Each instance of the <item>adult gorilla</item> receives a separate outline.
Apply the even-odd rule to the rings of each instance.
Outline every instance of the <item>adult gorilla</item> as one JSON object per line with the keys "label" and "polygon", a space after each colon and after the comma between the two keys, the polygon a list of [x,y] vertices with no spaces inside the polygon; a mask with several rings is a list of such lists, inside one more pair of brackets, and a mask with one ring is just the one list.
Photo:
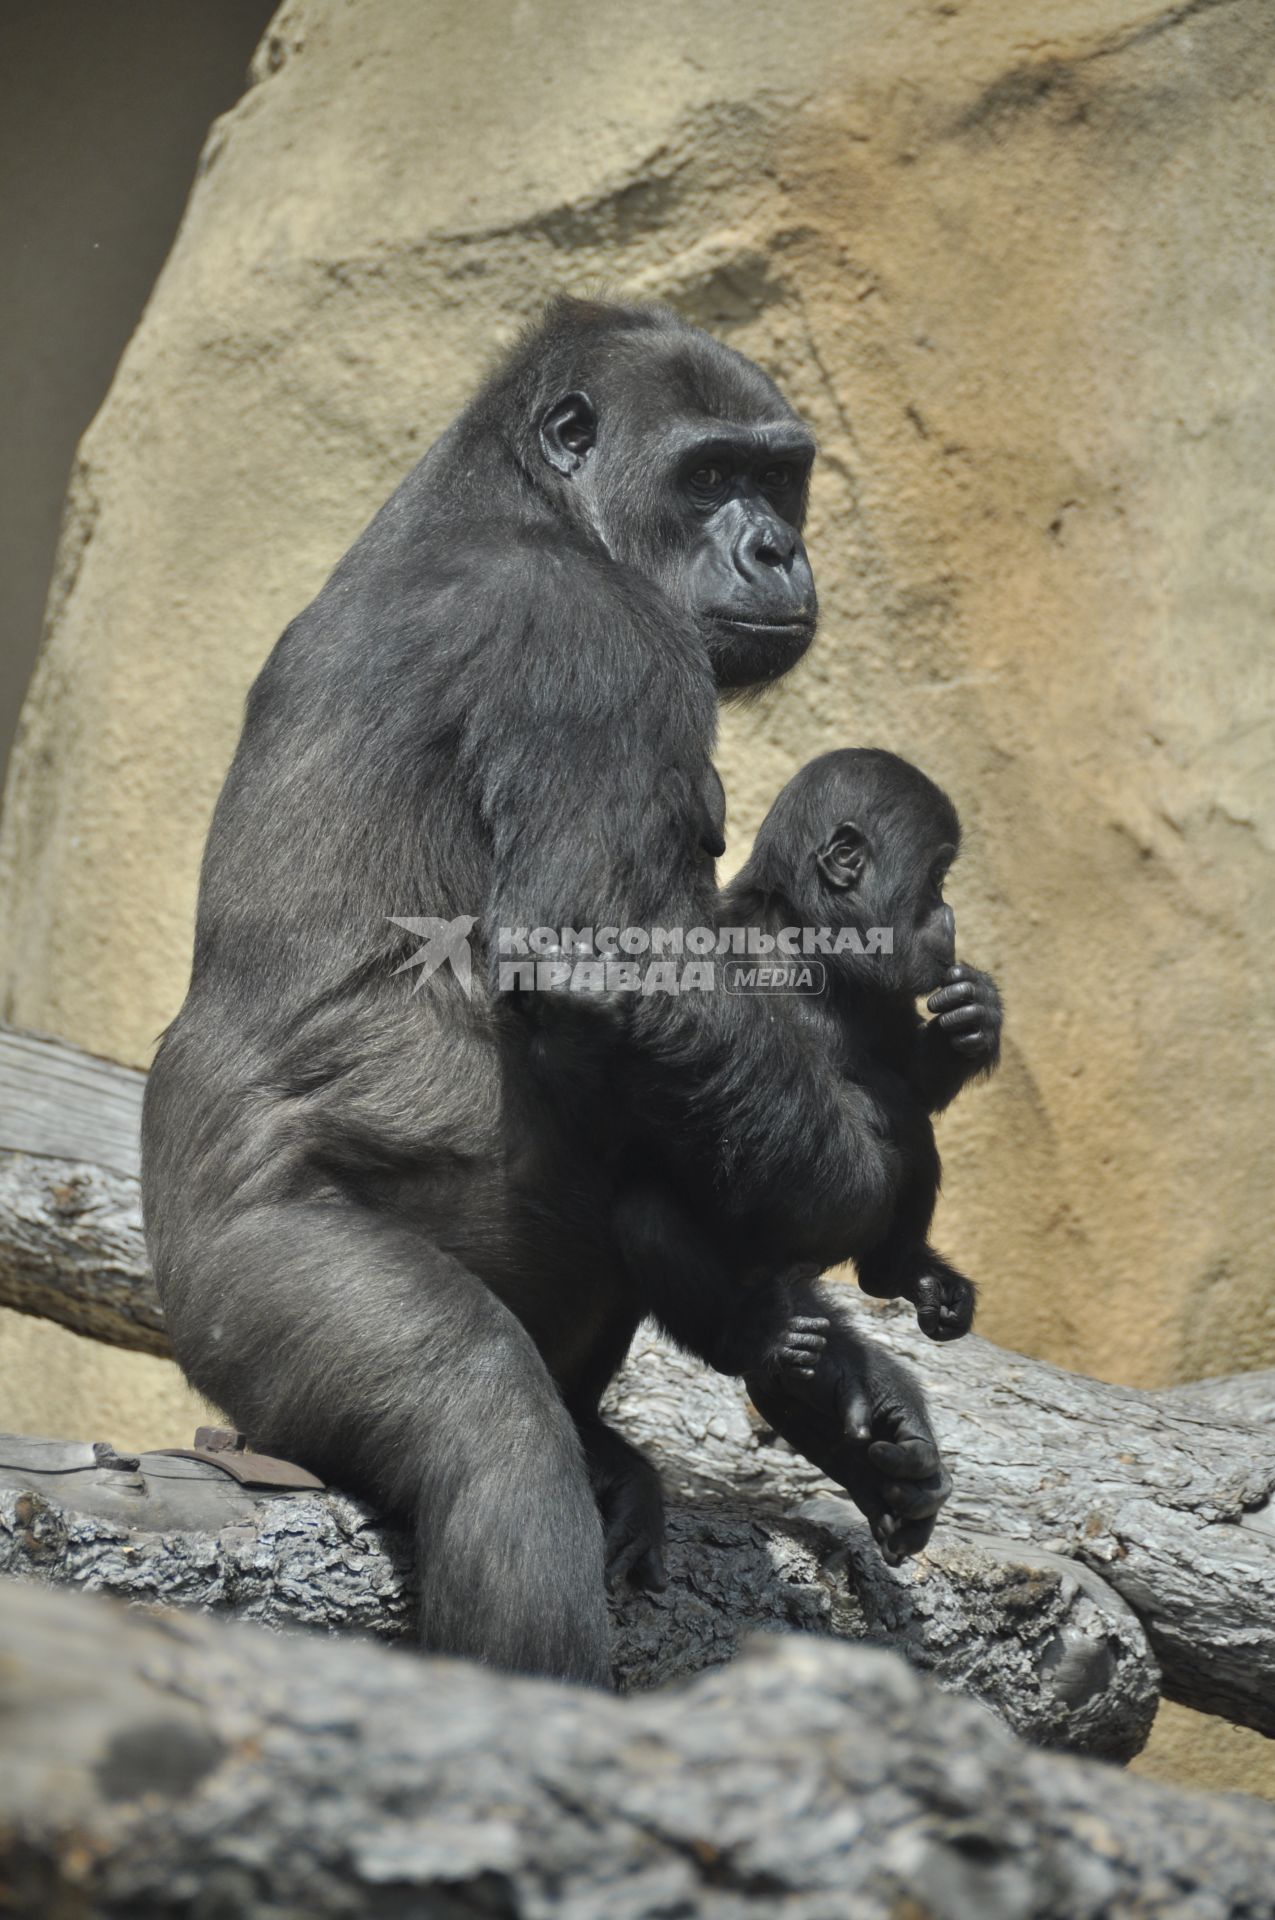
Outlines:
{"label": "adult gorilla", "polygon": [[[580,1082],[555,1099],[531,1061],[537,1023],[490,982],[496,928],[711,925],[721,795],[711,768],[716,691],[772,682],[804,653],[814,632],[814,587],[799,534],[813,449],[808,433],[760,370],[662,309],[558,301],[395,493],[273,651],[250,694],[242,738],[216,811],[203,866],[191,987],[148,1079],[142,1172],[148,1241],[175,1351],[188,1376],[254,1439],[416,1522],[425,1644],[521,1669],[601,1682],[609,1675],[600,1501],[614,1539],[651,1537],[645,1576],[658,1580],[658,1489],[647,1463],[600,1423],[596,1407],[640,1316],[611,1241],[604,1111],[580,1114]],[[709,1153],[724,1182],[815,1210],[859,1181],[865,1210],[886,1204],[891,1169],[869,1153],[849,1094],[787,1048],[759,1003],[699,993],[634,1015],[644,1074],[622,1123],[658,1136],[662,1152]],[[804,1445],[834,1461],[867,1509],[920,1544],[945,1490],[919,1392],[889,1357],[844,1334],[836,1358],[858,1407],[855,1439],[803,1416]],[[395,970],[411,949],[389,918],[476,919],[473,993],[449,966],[416,995]],[[867,1430],[887,1445],[888,1467],[871,1466]]]}

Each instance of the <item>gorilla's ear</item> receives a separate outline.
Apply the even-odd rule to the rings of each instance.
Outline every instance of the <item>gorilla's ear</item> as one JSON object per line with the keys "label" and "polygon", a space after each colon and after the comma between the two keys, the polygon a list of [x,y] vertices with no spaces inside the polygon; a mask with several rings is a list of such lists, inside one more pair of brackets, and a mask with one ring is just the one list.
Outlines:
{"label": "gorilla's ear", "polygon": [[540,425],[540,441],[544,457],[561,475],[568,476],[579,470],[595,445],[597,421],[594,408],[587,395],[574,390],[554,402],[543,415]]}
{"label": "gorilla's ear", "polygon": [[816,864],[827,885],[836,890],[848,890],[858,885],[862,878],[868,861],[870,850],[867,838],[855,823],[847,821],[839,824],[828,839],[815,853]]}

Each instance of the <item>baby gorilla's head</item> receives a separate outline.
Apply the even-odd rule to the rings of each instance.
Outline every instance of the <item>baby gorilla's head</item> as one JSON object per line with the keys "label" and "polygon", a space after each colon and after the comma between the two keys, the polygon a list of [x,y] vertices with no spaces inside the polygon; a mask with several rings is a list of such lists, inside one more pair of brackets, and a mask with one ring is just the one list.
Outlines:
{"label": "baby gorilla's head", "polygon": [[944,881],[960,847],[960,822],[950,799],[916,767],[884,749],[847,749],[829,753],[807,764],[779,794],[760,828],[751,857],[735,887],[782,902],[792,925],[854,929],[859,942],[844,943],[833,964],[869,990],[913,997],[936,989],[955,960],[955,917],[943,898]]}

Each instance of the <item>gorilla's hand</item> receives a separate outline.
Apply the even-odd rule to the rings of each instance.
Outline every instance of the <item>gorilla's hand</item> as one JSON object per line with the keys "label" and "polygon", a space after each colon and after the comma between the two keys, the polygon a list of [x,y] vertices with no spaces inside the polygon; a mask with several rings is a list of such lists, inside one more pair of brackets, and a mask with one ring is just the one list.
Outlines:
{"label": "gorilla's hand", "polygon": [[768,1369],[776,1375],[780,1385],[803,1399],[807,1393],[816,1393],[820,1366],[832,1329],[830,1320],[824,1315],[798,1315],[786,1321],[774,1342],[768,1361]]}
{"label": "gorilla's hand", "polygon": [[835,1321],[815,1381],[823,1391],[819,1406],[804,1391],[800,1400],[771,1373],[746,1376],[745,1386],[762,1416],[802,1454],[846,1490],[867,1520],[884,1558],[892,1565],[924,1548],[952,1487],[933,1434],[921,1387],[894,1357]]}
{"label": "gorilla's hand", "polygon": [[927,1000],[927,1007],[936,1018],[931,1024],[941,1035],[950,1049],[968,1063],[972,1071],[990,1071],[999,1059],[1003,1013],[1000,995],[992,976],[959,962],[948,970],[943,984]]}

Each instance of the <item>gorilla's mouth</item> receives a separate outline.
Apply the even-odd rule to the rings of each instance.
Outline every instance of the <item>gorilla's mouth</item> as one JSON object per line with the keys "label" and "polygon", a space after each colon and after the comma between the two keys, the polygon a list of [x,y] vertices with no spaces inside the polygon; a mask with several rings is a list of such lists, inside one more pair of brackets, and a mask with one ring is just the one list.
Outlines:
{"label": "gorilla's mouth", "polygon": [[737,631],[762,635],[779,634],[787,635],[808,632],[813,626],[813,616],[803,615],[782,619],[760,620],[747,618],[734,614],[722,612],[709,615],[712,621]]}

